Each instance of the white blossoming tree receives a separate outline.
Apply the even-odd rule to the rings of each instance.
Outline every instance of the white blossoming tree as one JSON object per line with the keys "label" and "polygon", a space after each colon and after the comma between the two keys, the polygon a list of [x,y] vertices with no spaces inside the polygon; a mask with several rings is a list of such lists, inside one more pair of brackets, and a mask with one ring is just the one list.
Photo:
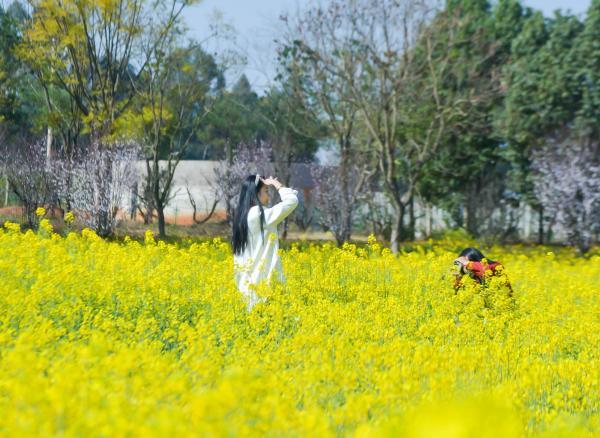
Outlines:
{"label": "white blossoming tree", "polygon": [[600,142],[577,138],[572,135],[553,138],[543,147],[534,152],[532,165],[534,172],[534,187],[535,193],[547,212],[555,215],[556,223],[565,230],[569,243],[577,247],[580,254],[584,254],[590,249],[594,234],[600,232]]}
{"label": "white blossoming tree", "polygon": [[131,190],[136,180],[136,172],[134,164],[140,154],[140,148],[134,144],[114,144],[108,147],[93,142],[84,152],[71,159],[65,158],[57,160],[53,163],[54,173],[59,196],[63,199],[69,199],[70,208],[76,211],[77,219],[85,226],[93,229],[101,236],[113,235],[116,224],[118,209],[122,202],[123,195]]}

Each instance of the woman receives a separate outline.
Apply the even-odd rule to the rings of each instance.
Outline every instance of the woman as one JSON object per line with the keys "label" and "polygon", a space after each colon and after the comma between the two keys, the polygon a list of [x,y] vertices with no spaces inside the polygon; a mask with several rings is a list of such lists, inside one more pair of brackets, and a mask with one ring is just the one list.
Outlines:
{"label": "woman", "polygon": [[[234,255],[234,276],[239,290],[246,298],[248,305],[248,311],[251,311],[255,304],[262,299],[255,293],[255,287],[263,280],[269,281],[272,271],[276,271],[280,281],[284,280],[278,253],[279,248],[277,225],[290,215],[298,204],[297,191],[284,187],[276,178],[272,177],[262,179],[259,174],[248,176],[243,182],[240,194],[238,206],[234,216],[232,243]],[[282,201],[270,208],[264,208],[269,202],[269,185],[278,190]]]}
{"label": "woman", "polygon": [[457,290],[462,284],[462,277],[466,274],[480,284],[485,284],[487,276],[498,276],[503,275],[505,279],[505,284],[511,297],[512,293],[512,288],[508,280],[503,272],[503,266],[501,263],[487,259],[478,249],[469,247],[464,249],[454,261],[454,264],[457,268],[456,277],[454,286]]}

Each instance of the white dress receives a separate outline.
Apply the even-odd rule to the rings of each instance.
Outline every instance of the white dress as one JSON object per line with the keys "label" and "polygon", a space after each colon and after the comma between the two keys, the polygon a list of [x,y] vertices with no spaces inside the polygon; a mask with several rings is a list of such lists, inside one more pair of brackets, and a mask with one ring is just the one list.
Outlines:
{"label": "white dress", "polygon": [[270,208],[264,208],[264,238],[261,234],[260,211],[258,206],[252,206],[248,213],[248,239],[246,248],[241,255],[234,255],[234,276],[238,288],[245,297],[248,304],[248,311],[252,310],[255,304],[263,300],[254,291],[253,286],[257,285],[264,280],[268,282],[274,269],[282,282],[284,278],[278,253],[279,246],[277,225],[293,212],[298,204],[297,191],[290,188],[283,187],[278,190],[282,201]]}

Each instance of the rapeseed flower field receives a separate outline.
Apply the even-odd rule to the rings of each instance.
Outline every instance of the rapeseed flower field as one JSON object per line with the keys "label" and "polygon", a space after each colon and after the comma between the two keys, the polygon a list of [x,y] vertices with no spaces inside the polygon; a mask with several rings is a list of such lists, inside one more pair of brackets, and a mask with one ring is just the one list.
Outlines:
{"label": "rapeseed flower field", "polygon": [[455,294],[449,270],[461,242],[428,242],[396,257],[372,239],[366,247],[296,244],[281,253],[287,282],[259,291],[269,299],[248,314],[233,281],[231,246],[222,240],[174,245],[157,242],[149,231],[144,241],[107,242],[88,230],[63,237],[54,233],[50,224],[42,218],[39,231],[22,233],[17,225],[8,223],[0,232],[0,431],[3,435],[122,436],[222,435],[315,436],[592,436],[599,432],[600,319],[599,315],[600,257],[577,258],[567,249],[496,247],[487,252],[505,265],[515,293],[512,298],[493,280],[486,288],[468,282]]}

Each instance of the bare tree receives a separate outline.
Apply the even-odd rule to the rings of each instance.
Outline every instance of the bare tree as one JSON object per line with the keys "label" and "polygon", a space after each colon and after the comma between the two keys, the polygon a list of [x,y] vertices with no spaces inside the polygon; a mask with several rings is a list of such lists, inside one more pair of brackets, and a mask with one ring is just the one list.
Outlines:
{"label": "bare tree", "polygon": [[[373,175],[366,170],[371,158],[365,149],[360,147],[356,139],[357,117],[358,107],[351,101],[352,91],[348,81],[341,78],[356,80],[360,74],[359,65],[359,54],[350,47],[358,36],[345,10],[348,5],[338,2],[331,2],[327,8],[317,7],[309,8],[305,13],[293,20],[289,17],[282,17],[287,24],[287,32],[279,50],[279,55],[284,68],[293,80],[292,90],[297,94],[296,99],[303,102],[303,107],[312,113],[310,119],[322,120],[328,129],[327,136],[335,143],[339,158],[339,163],[335,170],[335,178],[331,172],[326,172],[317,176],[335,183],[335,188],[326,188],[332,192],[326,195],[321,189],[321,198],[328,206],[333,204],[332,196],[336,197],[337,214],[341,217],[334,227],[337,240],[345,241],[350,239],[352,228],[352,217],[356,207],[356,195],[364,182],[363,175]],[[320,205],[324,212],[329,208],[324,205]],[[356,172],[361,176],[355,179]]]}
{"label": "bare tree", "polygon": [[371,228],[371,232],[380,239],[389,240],[391,235],[391,230],[394,217],[394,211],[387,197],[376,187],[371,187],[373,195],[367,196],[365,200],[366,208],[361,211],[366,221],[370,222]]}
{"label": "bare tree", "polygon": [[[364,199],[366,184],[372,175],[368,170],[362,170],[357,166],[343,168],[339,166],[319,166],[315,165],[311,169],[312,176],[316,182],[315,193],[316,207],[320,214],[319,219],[320,224],[333,233],[339,246],[350,239],[357,204]],[[349,206],[354,207],[344,211]]]}
{"label": "bare tree", "polygon": [[[325,7],[317,6],[311,8],[289,28],[289,42],[281,51],[289,71],[297,70],[305,96],[326,120],[340,145],[342,167],[361,162],[346,140],[363,136],[362,144],[372,146],[376,157],[367,156],[366,162],[372,171],[377,170],[382,181],[382,186],[394,209],[394,215],[391,232],[392,250],[396,252],[403,234],[406,212],[413,228],[415,219],[413,205],[418,182],[424,171],[425,163],[433,157],[442,143],[448,127],[465,114],[465,107],[476,103],[483,96],[475,94],[467,100],[441,87],[452,73],[450,55],[455,36],[451,29],[457,18],[440,10],[438,0],[334,0]],[[341,214],[348,214],[343,205]],[[451,31],[439,33],[440,28]]]}
{"label": "bare tree", "polygon": [[192,205],[193,213],[192,218],[194,223],[202,225],[210,220],[213,215],[220,200],[220,199],[215,196],[212,202],[211,207],[208,207],[209,202],[206,196],[204,196],[204,203],[208,208],[205,210],[203,219],[197,219],[198,210],[197,203],[190,190],[188,185],[186,185],[186,190],[191,207]]}
{"label": "bare tree", "polygon": [[52,167],[48,165],[46,158],[46,151],[44,142],[40,141],[36,142],[23,140],[21,144],[9,146],[4,153],[7,159],[2,162],[2,171],[6,177],[10,188],[23,205],[23,216],[29,227],[33,228],[36,224],[36,217],[35,212],[38,207],[45,206],[55,200],[56,188],[54,182]]}
{"label": "bare tree", "polygon": [[152,174],[145,171],[143,177],[139,181],[134,184],[131,196],[132,198],[132,210],[133,210],[131,219],[133,220],[138,212],[141,216],[144,224],[147,225],[151,224],[156,215],[156,209],[154,201],[154,197],[152,191]]}
{"label": "bare tree", "polygon": [[[317,146],[317,140],[322,133],[322,128],[314,113],[306,107],[304,97],[297,91],[297,80],[291,72],[285,74],[279,74],[280,87],[271,89],[262,101],[259,114],[267,126],[267,137],[272,147],[275,173],[286,187],[291,184],[295,164],[297,169],[300,164],[309,160]],[[292,217],[286,218],[283,223],[282,239],[287,237],[289,221],[293,219],[304,231],[311,220],[311,212],[301,194],[299,207],[295,211]]]}
{"label": "bare tree", "polygon": [[[432,119],[424,142],[419,142],[414,138],[403,138],[402,124],[406,119],[407,96],[415,85],[415,73],[422,74],[414,65],[414,47],[423,33],[424,25],[430,17],[431,9],[427,2],[409,1],[376,0],[371,2],[355,2],[347,13],[358,36],[355,49],[359,55],[361,74],[358,80],[348,74],[344,78],[352,92],[351,99],[362,115],[361,120],[371,136],[377,149],[377,161],[385,192],[391,201],[395,211],[390,237],[393,253],[398,251],[398,242],[402,237],[405,210],[412,200],[417,177],[410,162],[416,160],[417,167],[420,160],[424,160],[439,141],[443,122],[436,117]],[[437,104],[439,100],[434,80],[433,97]],[[414,160],[411,155],[420,155]],[[431,51],[431,46],[426,44],[427,49]]]}
{"label": "bare tree", "polygon": [[[54,176],[60,195],[64,198],[69,197],[73,208],[76,212],[79,222],[93,229],[101,236],[108,236],[113,234],[116,224],[118,210],[122,203],[123,196],[126,192],[131,190],[136,180],[135,162],[139,157],[139,147],[134,144],[114,144],[108,147],[93,142],[88,149],[72,158],[57,160],[53,163]],[[68,186],[63,183],[67,180],[71,182]]]}
{"label": "bare tree", "polygon": [[555,215],[556,221],[566,232],[569,243],[574,244],[582,255],[589,251],[592,243],[594,234],[600,232],[600,142],[576,136],[571,133],[559,133],[556,137],[549,140],[545,146],[540,148],[534,152],[532,166],[535,175],[534,180],[534,187],[535,193],[547,213]]}
{"label": "bare tree", "polygon": [[352,91],[351,100],[357,107],[361,116],[361,121],[370,135],[377,150],[377,163],[385,192],[392,203],[395,213],[391,229],[392,252],[398,252],[398,242],[402,237],[406,210],[409,209],[411,228],[414,227],[413,205],[416,187],[426,161],[430,159],[440,145],[449,119],[453,116],[456,103],[451,95],[441,94],[440,85],[449,73],[449,58],[433,55],[449,51],[453,41],[436,41],[433,19],[442,20],[448,18],[439,14],[434,1],[394,0],[353,1],[353,7],[347,9],[348,18],[358,36],[355,49],[359,55],[359,67],[361,74],[358,79],[346,74],[343,78]]}
{"label": "bare tree", "polygon": [[152,207],[157,211],[159,233],[161,237],[165,236],[165,217],[164,212],[170,196],[171,187],[177,166],[201,127],[205,115],[209,112],[214,99],[219,76],[219,71],[212,57],[204,52],[199,46],[193,45],[183,48],[177,46],[177,35],[174,34],[157,47],[152,46],[148,49],[152,51],[145,81],[145,87],[141,89],[140,96],[143,106],[143,112],[150,115],[149,120],[142,120],[145,143],[148,145],[146,152],[146,190],[152,197]]}

